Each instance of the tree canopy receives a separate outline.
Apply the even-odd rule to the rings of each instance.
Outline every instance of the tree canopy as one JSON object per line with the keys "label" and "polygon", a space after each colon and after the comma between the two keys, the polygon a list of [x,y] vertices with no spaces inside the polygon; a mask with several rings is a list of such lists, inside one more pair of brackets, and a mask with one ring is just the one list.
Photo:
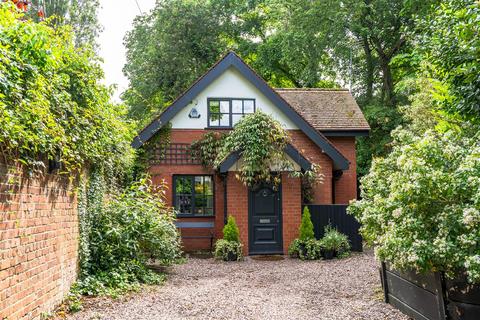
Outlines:
{"label": "tree canopy", "polygon": [[87,164],[105,165],[110,168],[127,165],[132,155],[129,144],[132,137],[132,127],[125,118],[126,111],[124,106],[112,104],[110,100],[110,89],[101,84],[103,72],[93,51],[87,48],[75,49],[73,37],[69,28],[61,27],[52,28],[45,22],[39,23],[26,19],[22,19],[22,14],[12,9],[11,5],[1,3],[0,11],[0,151],[7,160],[16,160],[30,167],[41,165],[41,158],[57,159],[59,157],[67,171],[75,171]]}
{"label": "tree canopy", "polygon": [[412,62],[401,58],[411,55],[418,35],[418,17],[428,17],[440,1],[400,0],[326,1],[288,0],[222,1],[174,0],[170,1],[158,1],[154,10],[137,18],[132,31],[126,36],[127,60],[124,70],[130,81],[130,86],[122,96],[130,107],[130,116],[144,124],[161,111],[179,94],[212,65],[229,49],[234,50],[274,87],[329,87],[350,86],[372,127],[371,137],[359,139],[359,172],[364,175],[368,170],[372,156],[384,155],[389,151],[390,131],[402,122],[397,107],[408,102],[406,93],[398,89],[398,84],[413,71]]}
{"label": "tree canopy", "polygon": [[[32,0],[31,3],[33,8],[37,10],[28,10],[27,14],[36,21],[45,18],[49,18],[53,19],[53,24],[58,25],[69,25],[72,29],[75,46],[79,47],[89,45],[96,47],[96,41],[101,28],[97,15],[100,4],[99,0]],[[38,15],[38,10],[41,10],[42,14]]]}

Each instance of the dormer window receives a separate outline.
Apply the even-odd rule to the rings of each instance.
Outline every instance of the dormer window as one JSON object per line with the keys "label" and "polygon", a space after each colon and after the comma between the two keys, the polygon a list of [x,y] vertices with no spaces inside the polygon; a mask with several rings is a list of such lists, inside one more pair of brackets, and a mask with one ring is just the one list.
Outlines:
{"label": "dormer window", "polygon": [[210,98],[206,101],[208,102],[208,126],[218,128],[231,128],[243,118],[247,114],[255,113],[255,99],[220,98]]}

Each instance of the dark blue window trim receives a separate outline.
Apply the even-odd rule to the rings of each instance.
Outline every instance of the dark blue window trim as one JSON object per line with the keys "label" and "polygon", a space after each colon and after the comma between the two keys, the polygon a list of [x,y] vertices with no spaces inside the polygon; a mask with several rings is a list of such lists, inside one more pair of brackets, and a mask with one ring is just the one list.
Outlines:
{"label": "dark blue window trim", "polygon": [[295,124],[321,149],[332,159],[334,169],[345,170],[349,169],[349,161],[319,132],[310,125],[276,92],[261,78],[238,56],[233,52],[229,52],[213,67],[197,81],[183,94],[178,98],[155,120],[151,123],[135,137],[131,145],[135,148],[138,148],[146,142],[164,125],[169,121],[181,110],[190,103],[193,99],[226,70],[231,67],[235,68],[245,77],[276,106]]}
{"label": "dark blue window trim", "polygon": [[[213,175],[197,174],[174,174],[172,181],[172,203],[174,208],[176,208],[177,203],[176,183],[179,178],[191,178],[191,199],[192,197],[191,204],[191,213],[184,213],[178,212],[175,216],[179,218],[192,217],[215,217],[215,183]],[[195,214],[195,198],[196,194],[194,189],[195,185],[195,177],[210,177],[212,184],[212,197],[213,201],[212,214],[204,215],[206,214]],[[204,197],[207,195],[203,195]]]}
{"label": "dark blue window trim", "polygon": [[[253,112],[257,111],[256,110],[256,98],[230,98],[212,97],[208,97],[207,100],[207,128],[212,129],[229,129],[233,128],[233,115],[245,115],[244,107],[245,101],[253,101]],[[229,118],[229,126],[212,126],[210,123],[210,115],[212,114],[210,110],[210,102],[212,101],[225,101],[229,101],[229,110],[228,114]],[[232,106],[234,100],[242,101],[242,113],[233,112]],[[224,115],[228,113],[223,113]],[[223,114],[219,113],[217,114]],[[218,113],[213,113],[216,114]]]}

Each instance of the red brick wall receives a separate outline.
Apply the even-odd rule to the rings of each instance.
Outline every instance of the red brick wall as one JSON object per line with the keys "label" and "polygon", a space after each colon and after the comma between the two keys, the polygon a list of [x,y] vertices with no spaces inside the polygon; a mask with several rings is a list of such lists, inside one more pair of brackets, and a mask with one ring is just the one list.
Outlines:
{"label": "red brick wall", "polygon": [[[200,165],[155,165],[149,168],[149,173],[151,174],[153,183],[158,185],[163,184],[167,187],[165,196],[167,205],[173,206],[173,175],[178,174],[213,175],[214,177],[215,217],[185,218],[179,218],[178,221],[186,221],[190,222],[197,221],[215,221],[215,229],[213,230],[215,238],[222,238],[223,218],[223,180],[211,170],[206,169]],[[192,251],[210,248],[210,240],[207,238],[187,239],[181,239],[185,250]],[[211,231],[206,229],[182,229],[181,232],[183,236],[209,236]]]}
{"label": "red brick wall", "polygon": [[283,239],[283,244],[284,254],[288,254],[288,247],[293,240],[298,237],[298,229],[300,225],[301,219],[301,183],[299,178],[290,177],[288,173],[282,173],[282,217]]}
{"label": "red brick wall", "polygon": [[38,319],[41,313],[50,311],[63,300],[76,278],[78,257],[78,222],[76,197],[70,193],[71,189],[67,182],[54,175],[47,175],[43,178],[29,179],[18,174],[8,174],[6,166],[0,163],[0,319]]}
{"label": "red brick wall", "polygon": [[239,228],[240,234],[240,239],[243,244],[243,251],[244,255],[248,255],[248,209],[248,189],[235,176],[235,172],[229,172],[227,179],[227,213],[235,218],[237,224]]}
{"label": "red brick wall", "polygon": [[343,171],[343,173],[339,180],[335,181],[335,204],[348,204],[352,199],[356,199],[357,193],[356,161],[355,137],[330,137],[329,139],[342,154],[350,161],[350,165],[348,170]]}
{"label": "red brick wall", "polygon": [[[305,157],[321,166],[324,177],[324,182],[316,186],[313,204],[332,204],[332,160],[300,130],[291,130],[292,143]],[[301,217],[301,185],[299,179],[294,179],[283,173],[282,177],[283,181],[283,225],[284,247],[285,253],[288,248],[290,241],[296,237]],[[341,178],[335,182],[335,203],[347,203],[356,196],[356,178],[355,139],[351,137],[331,137],[330,140],[350,162],[350,168],[344,172]],[[248,191],[234,176],[232,172],[228,176],[227,193],[228,191],[227,212],[235,217],[239,226],[245,252],[248,254]],[[210,174],[214,175],[214,171],[205,169],[200,165],[154,165],[149,169],[153,182],[159,184],[163,182],[168,186],[172,187],[172,179],[174,174]],[[209,218],[180,218],[179,221],[215,221],[215,238],[221,238],[224,218],[224,196],[223,181],[219,176],[215,176],[215,217]],[[208,131],[196,129],[174,129],[171,133],[171,143],[190,143],[201,138]],[[210,248],[210,241],[206,239],[183,239],[184,248],[188,250],[206,249]],[[186,236],[197,235],[209,235],[208,230],[196,229],[182,229],[182,234]],[[173,190],[169,189],[166,193],[167,204],[172,205]]]}
{"label": "red brick wall", "polygon": [[[215,217],[187,218],[179,218],[178,221],[185,221],[189,222],[198,221],[215,221],[215,225],[214,234],[215,238],[222,238],[224,204],[223,199],[223,181],[219,176],[215,176],[213,170],[209,170],[200,165],[154,165],[149,168],[149,172],[152,177],[152,182],[156,184],[165,184],[167,188],[166,193],[166,201],[169,206],[173,206],[173,189],[172,191],[173,175],[178,174],[214,175]],[[209,131],[194,129],[175,129],[171,131],[171,143],[192,143],[193,141],[201,139],[204,134]],[[208,238],[192,239],[181,239],[185,250],[192,251],[210,248],[210,241]],[[201,229],[181,229],[182,236],[209,236],[211,230]]]}
{"label": "red brick wall", "polygon": [[[314,192],[314,197],[313,204],[332,204],[332,169],[333,164],[331,159],[319,149],[317,145],[312,141],[300,130],[291,130],[292,144],[309,160],[321,166],[324,177],[323,183],[317,185]],[[328,137],[329,141],[349,160],[350,164],[349,169],[344,171],[339,180],[335,181],[335,204],[348,204],[350,200],[356,198],[357,181],[356,180],[356,156],[355,137]]]}
{"label": "red brick wall", "polygon": [[310,161],[319,165],[320,165],[323,176],[323,182],[316,185],[314,192],[314,198],[312,203],[317,204],[332,204],[332,160],[312,141],[300,130],[291,130],[292,145],[305,157]]}

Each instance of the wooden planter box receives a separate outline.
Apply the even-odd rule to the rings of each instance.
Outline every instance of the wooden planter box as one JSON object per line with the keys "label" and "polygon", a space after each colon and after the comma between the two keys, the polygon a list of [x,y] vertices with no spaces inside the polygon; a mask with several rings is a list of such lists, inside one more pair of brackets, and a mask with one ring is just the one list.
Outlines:
{"label": "wooden planter box", "polygon": [[480,319],[480,285],[474,285],[468,284],[465,277],[461,276],[453,280],[445,277],[444,274],[439,272],[427,274],[419,274],[412,271],[408,272],[393,270],[383,263],[380,272],[385,302],[394,306],[409,316],[416,320],[445,320],[449,319],[476,320]]}

